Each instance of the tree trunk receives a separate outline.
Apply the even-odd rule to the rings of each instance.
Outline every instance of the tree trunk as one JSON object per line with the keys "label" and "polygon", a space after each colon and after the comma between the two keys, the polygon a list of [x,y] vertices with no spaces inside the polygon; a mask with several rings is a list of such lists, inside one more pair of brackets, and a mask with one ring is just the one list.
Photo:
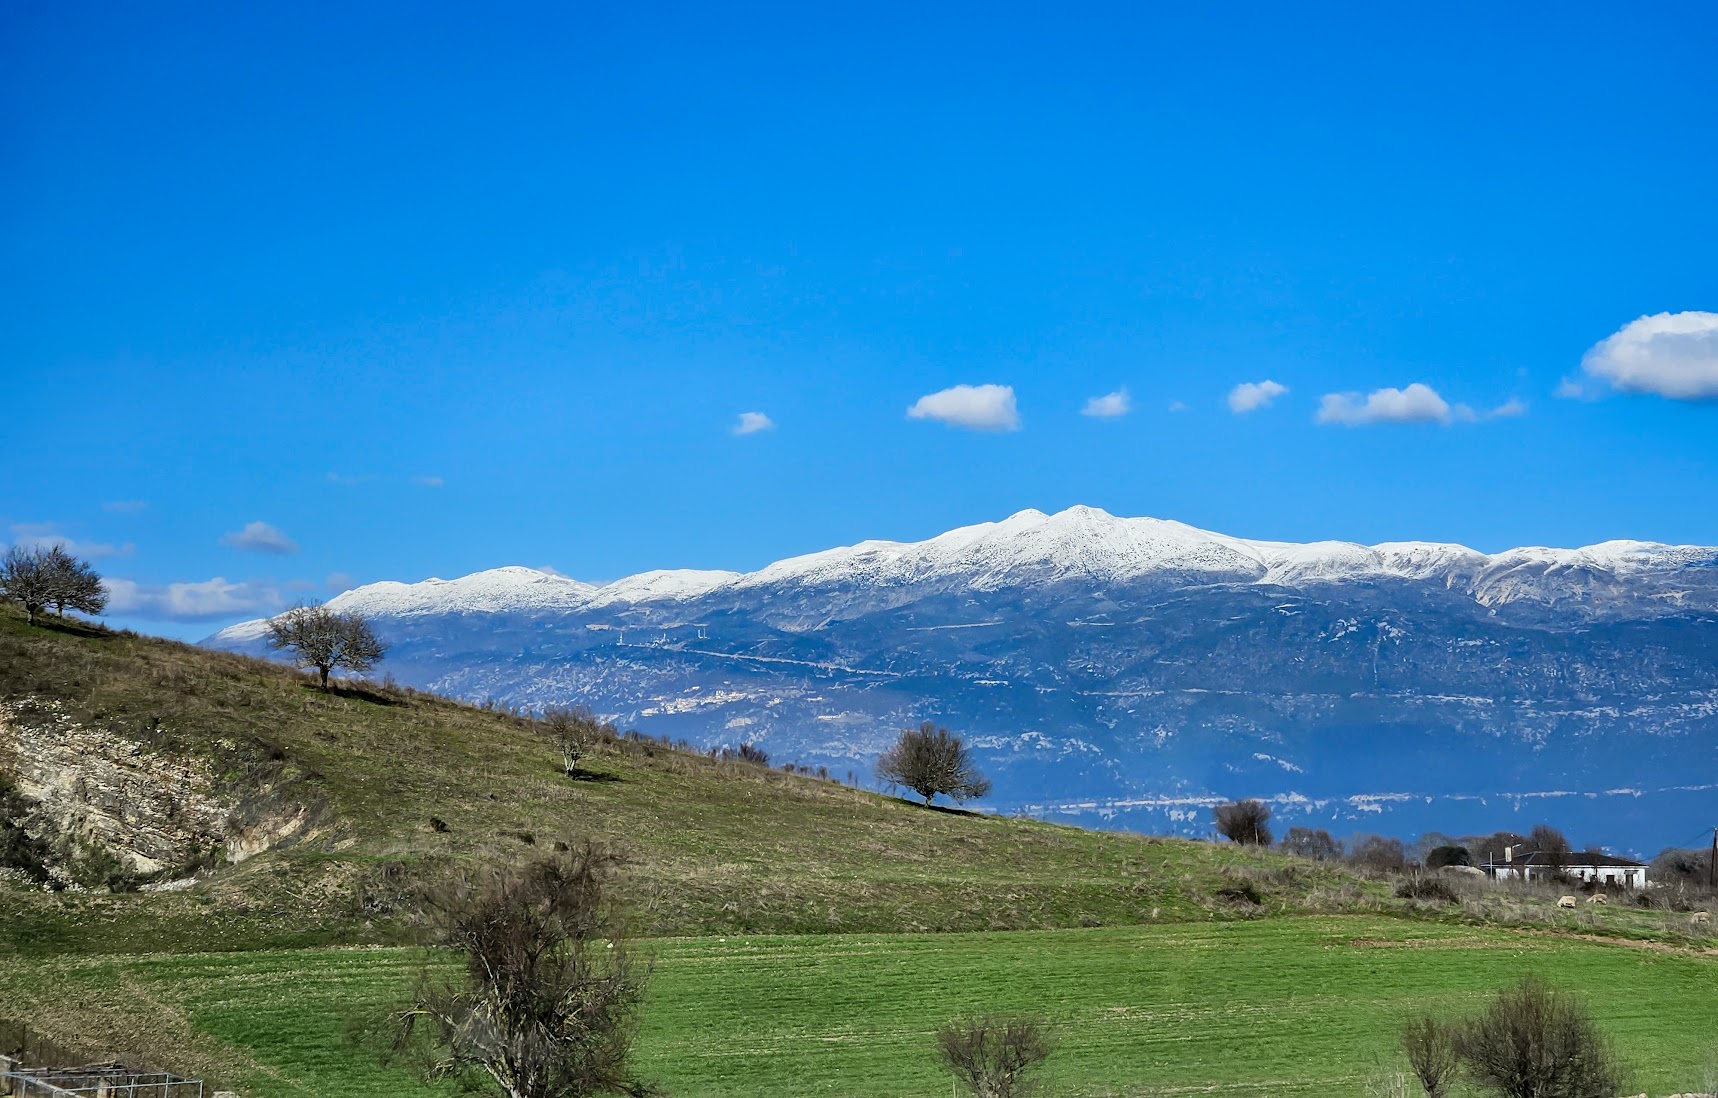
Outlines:
{"label": "tree trunk", "polygon": [[327,666],[319,666],[318,668],[320,675],[320,688],[325,694],[329,689],[329,680],[330,668]]}

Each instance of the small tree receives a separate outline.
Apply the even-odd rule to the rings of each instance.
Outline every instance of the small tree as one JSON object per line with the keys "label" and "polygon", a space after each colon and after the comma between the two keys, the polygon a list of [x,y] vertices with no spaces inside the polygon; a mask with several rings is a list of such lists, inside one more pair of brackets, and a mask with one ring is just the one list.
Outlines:
{"label": "small tree", "polygon": [[614,857],[588,844],[570,853],[541,859],[517,869],[497,869],[433,889],[425,899],[437,919],[440,943],[464,955],[464,973],[450,978],[422,977],[410,1008],[397,1017],[396,1052],[423,1041],[430,1047],[429,1075],[436,1078],[488,1077],[510,1098],[577,1098],[586,1094],[651,1094],[626,1071],[644,980],[632,964],[608,890]]}
{"label": "small tree", "polygon": [[1280,845],[1284,852],[1319,861],[1330,861],[1339,860],[1343,854],[1342,844],[1323,829],[1311,829],[1297,826],[1290,828]]}
{"label": "small tree", "polygon": [[1472,1079],[1482,1087],[1508,1098],[1614,1098],[1623,1091],[1622,1072],[1613,1052],[1582,1002],[1532,976],[1499,993],[1482,1013],[1461,1028],[1457,1047]]}
{"label": "small tree", "polygon": [[1464,847],[1456,845],[1445,845],[1433,848],[1425,855],[1425,866],[1429,869],[1437,869],[1453,866],[1472,866],[1471,853]]}
{"label": "small tree", "polygon": [[948,1023],[939,1028],[936,1035],[938,1054],[945,1066],[978,1098],[1020,1098],[1035,1089],[1028,1075],[1046,1060],[1055,1046],[1042,1020],[1022,1017],[1011,1018],[985,1017]]}
{"label": "small tree", "polygon": [[928,806],[937,794],[948,795],[957,802],[986,796],[992,785],[983,775],[962,740],[930,722],[925,722],[917,729],[903,730],[898,741],[882,754],[876,765],[876,773],[883,781],[903,786],[921,795]]}
{"label": "small tree", "polygon": [[1400,873],[1407,865],[1406,849],[1400,839],[1373,835],[1357,836],[1350,844],[1349,860],[1351,865],[1376,873]]}
{"label": "small tree", "polygon": [[1402,1047],[1414,1074],[1429,1098],[1445,1098],[1460,1068],[1459,1028],[1438,1018],[1425,1016],[1410,1020],[1404,1027],[1401,1036]]}
{"label": "small tree", "polygon": [[292,608],[268,622],[268,644],[274,649],[291,649],[298,667],[315,667],[319,673],[321,690],[328,692],[330,671],[337,667],[355,671],[367,671],[384,657],[387,645],[378,638],[364,617],[354,612],[338,612],[321,605],[305,604]]}
{"label": "small tree", "polygon": [[53,601],[55,595],[53,573],[48,560],[49,551],[40,548],[26,549],[20,546],[12,546],[0,560],[0,595],[23,606],[29,624],[36,624],[38,614]]}
{"label": "small tree", "polygon": [[1272,844],[1272,834],[1267,824],[1272,815],[1272,810],[1262,802],[1255,799],[1247,799],[1214,806],[1213,811],[1217,830],[1225,837],[1236,843],[1245,845],[1268,846]]}
{"label": "small tree", "polygon": [[109,598],[100,576],[89,563],[73,556],[57,545],[45,553],[44,563],[49,579],[50,601],[55,607],[56,615],[63,618],[68,608],[87,614],[100,614],[106,607]]}
{"label": "small tree", "polygon": [[542,723],[562,756],[564,775],[571,776],[578,772],[580,763],[604,738],[605,728],[587,708],[552,708],[544,712]]}
{"label": "small tree", "polygon": [[1562,876],[1569,865],[1571,846],[1565,835],[1559,830],[1547,824],[1540,824],[1533,828],[1528,841],[1535,852],[1543,856],[1545,864],[1549,866],[1553,876]]}

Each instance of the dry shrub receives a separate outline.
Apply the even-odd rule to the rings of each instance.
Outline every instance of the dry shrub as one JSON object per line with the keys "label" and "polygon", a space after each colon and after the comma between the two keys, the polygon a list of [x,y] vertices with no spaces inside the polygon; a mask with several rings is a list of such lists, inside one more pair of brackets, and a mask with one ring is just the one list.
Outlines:
{"label": "dry shrub", "polygon": [[1029,1075],[1047,1059],[1055,1047],[1044,1022],[1036,1017],[988,1017],[950,1022],[939,1028],[936,1035],[938,1054],[945,1066],[978,1098],[1022,1098],[1036,1089]]}
{"label": "dry shrub", "polygon": [[1613,1098],[1623,1092],[1623,1073],[1615,1054],[1581,1001],[1531,976],[1498,994],[1485,1010],[1461,1028],[1457,1048],[1472,1080],[1484,1089],[1511,1098]]}
{"label": "dry shrub", "polygon": [[1412,1070],[1429,1098],[1445,1098],[1460,1069],[1460,1028],[1445,1021],[1431,1016],[1423,1016],[1409,1021],[1403,1028],[1401,1043]]}
{"label": "dry shrub", "polygon": [[1417,874],[1400,880],[1394,888],[1394,895],[1399,898],[1413,899],[1443,903],[1459,903],[1462,899],[1453,886],[1445,880],[1436,877]]}

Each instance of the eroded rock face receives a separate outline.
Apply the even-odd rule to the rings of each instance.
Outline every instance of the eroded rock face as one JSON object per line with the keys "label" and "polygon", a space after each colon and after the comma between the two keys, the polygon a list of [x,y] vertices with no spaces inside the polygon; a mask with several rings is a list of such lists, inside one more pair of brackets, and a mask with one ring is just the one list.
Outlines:
{"label": "eroded rock face", "polygon": [[[166,755],[135,739],[102,728],[83,726],[67,716],[55,702],[0,702],[0,763],[21,794],[35,803],[54,840],[107,851],[141,873],[153,873],[195,861],[235,837],[235,799],[221,794],[207,760]],[[248,854],[269,846],[268,839],[248,834],[236,846]]]}

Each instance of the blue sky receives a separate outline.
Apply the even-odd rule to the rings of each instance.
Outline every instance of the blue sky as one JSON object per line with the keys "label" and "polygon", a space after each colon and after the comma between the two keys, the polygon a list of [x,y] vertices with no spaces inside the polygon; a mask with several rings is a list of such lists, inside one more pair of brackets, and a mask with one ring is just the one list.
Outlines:
{"label": "blue sky", "polygon": [[[185,636],[353,582],[452,575],[517,562],[598,581],[657,566],[754,568],[779,557],[870,537],[912,539],[1020,510],[1082,503],[1255,537],[1454,540],[1482,549],[1628,538],[1718,544],[1718,68],[1710,64],[1718,13],[1711,5],[1350,8],[898,7],[293,5],[115,8],[14,3],[0,18],[0,361],[8,407],[0,422],[0,541],[67,538],[127,585],[116,620]],[[747,411],[770,426],[736,434]]]}

